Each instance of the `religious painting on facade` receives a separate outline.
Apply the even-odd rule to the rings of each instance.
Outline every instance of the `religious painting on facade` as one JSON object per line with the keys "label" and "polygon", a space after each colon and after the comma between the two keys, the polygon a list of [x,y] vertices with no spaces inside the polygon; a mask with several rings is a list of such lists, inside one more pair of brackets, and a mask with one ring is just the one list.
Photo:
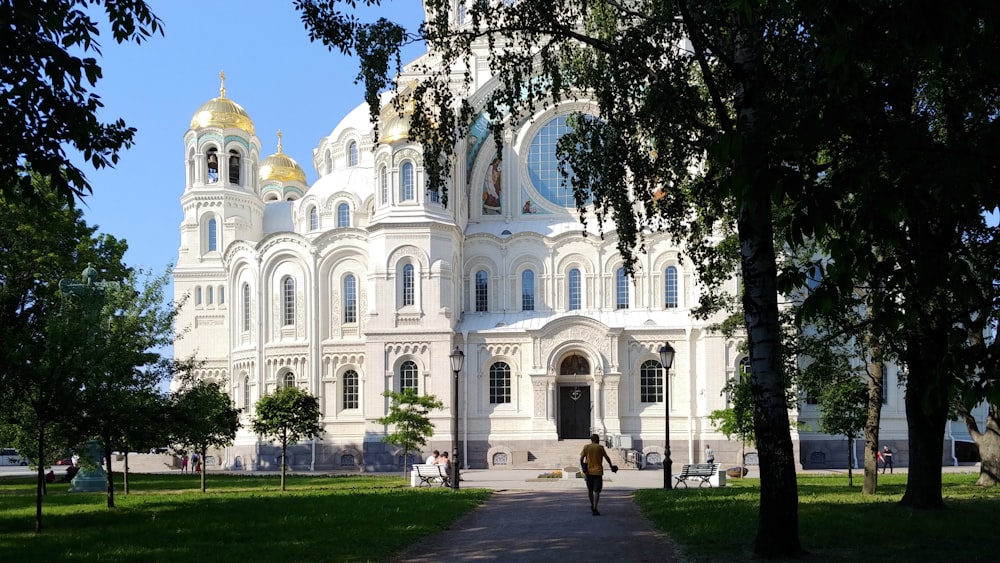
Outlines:
{"label": "religious painting on facade", "polygon": [[497,215],[501,214],[502,175],[500,156],[496,155],[490,164],[484,181],[482,195],[483,203],[481,212],[485,215]]}

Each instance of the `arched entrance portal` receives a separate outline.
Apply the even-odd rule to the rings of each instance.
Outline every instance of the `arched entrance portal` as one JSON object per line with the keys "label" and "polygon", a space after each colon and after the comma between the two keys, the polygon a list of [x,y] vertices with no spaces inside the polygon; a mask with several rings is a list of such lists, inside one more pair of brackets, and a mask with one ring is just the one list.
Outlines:
{"label": "arched entrance portal", "polygon": [[588,380],[590,373],[590,362],[581,355],[571,355],[561,362],[559,370],[559,439],[573,439],[588,438],[590,434],[592,401],[591,400],[591,390]]}

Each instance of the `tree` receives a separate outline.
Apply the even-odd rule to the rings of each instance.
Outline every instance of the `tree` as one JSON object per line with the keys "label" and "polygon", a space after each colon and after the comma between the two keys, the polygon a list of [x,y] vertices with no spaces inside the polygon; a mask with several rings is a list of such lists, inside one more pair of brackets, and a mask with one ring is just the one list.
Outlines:
{"label": "tree", "polygon": [[382,394],[391,401],[388,415],[378,419],[379,424],[388,426],[393,424],[394,430],[381,439],[385,443],[402,446],[403,462],[402,472],[405,479],[408,455],[411,450],[418,450],[425,446],[429,437],[433,436],[434,430],[428,416],[431,410],[443,408],[443,403],[432,395],[418,395],[415,389],[407,388],[400,392],[386,391]]}
{"label": "tree", "polygon": [[853,464],[854,440],[865,427],[868,419],[868,386],[866,382],[852,366],[853,355],[849,346],[835,346],[824,339],[814,342],[807,359],[808,364],[801,370],[798,379],[807,396],[814,398],[821,409],[819,424],[821,430],[827,434],[844,436],[847,440],[847,451],[849,486],[853,486]]}
{"label": "tree", "polygon": [[272,436],[280,442],[281,450],[281,490],[285,491],[286,464],[287,446],[295,444],[303,438],[310,439],[323,434],[323,428],[320,421],[322,416],[318,398],[295,386],[276,389],[273,393],[262,396],[255,405],[255,414],[250,427],[260,436]]}
{"label": "tree", "polygon": [[727,408],[713,411],[709,414],[709,418],[716,429],[723,433],[727,439],[737,438],[741,443],[740,466],[745,465],[745,447],[748,442],[752,446],[756,444],[756,438],[754,431],[753,411],[749,377],[749,374],[741,374],[736,378],[730,380],[722,391],[730,397],[731,406]]}
{"label": "tree", "polygon": [[130,408],[134,414],[131,420],[126,420],[119,430],[122,445],[120,449],[124,452],[123,473],[123,488],[126,495],[130,493],[129,482],[129,451],[144,452],[168,444],[170,440],[170,434],[168,425],[162,422],[170,419],[169,406],[169,397],[158,389],[145,389],[131,394],[127,397],[128,405],[121,405]]}
{"label": "tree", "polygon": [[169,274],[150,275],[141,281],[134,273],[105,291],[100,314],[91,328],[93,336],[86,359],[87,374],[81,391],[82,407],[78,414],[81,427],[89,436],[95,436],[103,448],[107,482],[107,505],[114,508],[114,487],[111,451],[127,449],[126,437],[141,432],[140,428],[153,423],[158,412],[154,410],[158,405],[155,399],[158,387],[168,374],[160,368],[161,356],[156,350],[173,341],[173,321],[177,312],[172,305],[165,302],[164,291],[169,282]]}
{"label": "tree", "polygon": [[801,233],[814,235],[831,260],[823,275],[828,291],[805,300],[806,310],[829,307],[832,299],[846,299],[859,288],[865,292],[871,334],[878,335],[877,349],[900,360],[906,366],[905,394],[909,447],[909,474],[901,505],[914,508],[942,508],[941,465],[944,432],[952,397],[963,388],[987,394],[989,385],[967,384],[970,376],[990,370],[987,347],[970,346],[963,326],[969,317],[992,316],[996,308],[997,230],[986,227],[982,214],[997,209],[1000,198],[995,162],[1000,158],[997,85],[1000,81],[992,61],[1000,52],[992,37],[1000,27],[1000,14],[993,5],[965,2],[943,6],[900,2],[873,3],[841,3],[834,19],[824,3],[804,4],[816,22],[808,31],[818,44],[836,45],[836,56],[815,58],[818,72],[835,78],[841,87],[816,93],[824,125],[823,174],[814,189],[804,192],[804,206],[824,201],[832,212],[801,223]]}
{"label": "tree", "polygon": [[58,198],[45,180],[36,176],[34,190],[38,201],[29,204],[17,186],[0,195],[0,342],[4,343],[0,348],[0,420],[11,426],[30,421],[31,427],[22,427],[22,447],[32,444],[34,453],[28,455],[37,466],[36,532],[42,531],[42,496],[45,488],[44,469],[52,449],[49,444],[55,440],[55,449],[63,451],[84,440],[77,422],[83,409],[81,398],[92,339],[94,320],[89,309],[77,300],[66,298],[59,289],[60,279],[76,279],[87,264],[94,263],[109,277],[123,278],[129,272],[121,260],[128,245],[111,236],[99,234],[82,219],[82,213]]}
{"label": "tree", "polygon": [[171,442],[199,454],[202,461],[202,469],[200,473],[200,484],[202,493],[206,492],[206,477],[205,464],[208,448],[221,448],[231,445],[235,438],[240,425],[240,410],[234,406],[230,397],[225,393],[223,384],[217,381],[198,378],[193,374],[199,363],[191,359],[181,361],[175,361],[172,370],[181,383],[181,387],[171,394],[171,415],[169,423],[171,430]]}
{"label": "tree", "polygon": [[94,55],[100,56],[99,31],[90,6],[96,4],[103,5],[114,40],[140,42],[161,31],[162,23],[142,0],[19,0],[0,3],[0,25],[5,31],[0,49],[0,127],[5,133],[0,141],[0,189],[5,196],[18,194],[34,201],[47,196],[37,191],[33,176],[38,175],[46,179],[62,202],[67,203],[92,191],[84,174],[66,154],[68,148],[79,153],[97,169],[117,163],[120,150],[131,146],[136,131],[120,119],[110,123],[102,122],[98,115],[104,105],[93,90],[103,73]]}

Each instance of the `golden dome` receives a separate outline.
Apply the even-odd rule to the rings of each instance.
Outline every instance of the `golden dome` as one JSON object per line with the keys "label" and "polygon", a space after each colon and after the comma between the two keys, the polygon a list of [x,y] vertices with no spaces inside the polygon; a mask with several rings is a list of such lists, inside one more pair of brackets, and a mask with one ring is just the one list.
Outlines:
{"label": "golden dome", "polygon": [[281,182],[296,180],[306,184],[306,176],[304,171],[300,165],[292,158],[286,155],[282,152],[281,133],[279,130],[278,135],[278,151],[261,161],[259,169],[259,180],[262,182],[270,180]]}
{"label": "golden dome", "polygon": [[395,116],[383,121],[383,124],[380,137],[379,142],[390,144],[395,142],[409,139],[410,129],[410,122],[408,114],[403,116]]}
{"label": "golden dome", "polygon": [[206,127],[237,128],[251,134],[255,134],[255,128],[253,122],[247,112],[238,104],[225,96],[224,73],[219,72],[222,83],[220,87],[220,96],[212,99],[201,106],[191,118],[190,128]]}
{"label": "golden dome", "polygon": [[396,103],[389,103],[382,107],[380,114],[380,135],[379,142],[389,144],[399,141],[408,140],[410,136],[410,121],[415,111],[415,102],[413,98],[413,92],[417,84],[414,80],[406,89],[398,94],[399,98],[402,102],[402,107],[398,108]]}

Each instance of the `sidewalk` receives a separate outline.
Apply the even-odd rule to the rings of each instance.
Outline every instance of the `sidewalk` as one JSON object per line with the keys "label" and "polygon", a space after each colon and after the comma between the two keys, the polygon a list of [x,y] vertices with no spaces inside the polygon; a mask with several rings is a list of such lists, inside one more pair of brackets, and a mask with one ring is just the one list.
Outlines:
{"label": "sidewalk", "polygon": [[537,562],[571,561],[575,563],[621,561],[635,562],[660,561],[670,562],[683,560],[666,535],[657,532],[642,516],[630,497],[636,488],[662,488],[662,471],[621,470],[616,474],[607,472],[599,506],[601,516],[591,515],[584,479],[537,479],[540,470],[468,470],[462,473],[462,487],[494,489],[495,493],[484,505],[458,521],[449,529],[424,539],[390,560],[396,562],[427,563],[445,561],[506,561],[530,563]]}

